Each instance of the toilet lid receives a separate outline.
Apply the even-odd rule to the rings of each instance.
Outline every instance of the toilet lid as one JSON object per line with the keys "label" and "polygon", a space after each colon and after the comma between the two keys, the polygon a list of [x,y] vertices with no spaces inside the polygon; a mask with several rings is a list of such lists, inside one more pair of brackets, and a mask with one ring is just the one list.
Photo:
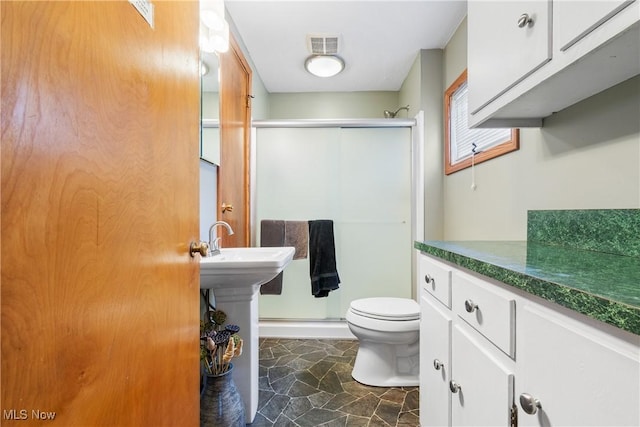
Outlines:
{"label": "toilet lid", "polygon": [[362,316],[376,319],[397,321],[410,320],[417,320],[420,316],[420,306],[413,300],[404,298],[382,297],[376,298],[368,298],[355,300],[351,302],[350,307],[353,312]]}

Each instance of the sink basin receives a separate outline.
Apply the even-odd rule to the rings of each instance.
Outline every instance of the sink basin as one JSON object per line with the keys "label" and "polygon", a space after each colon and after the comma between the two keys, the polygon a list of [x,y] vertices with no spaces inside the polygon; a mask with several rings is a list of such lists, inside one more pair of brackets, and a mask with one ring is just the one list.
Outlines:
{"label": "sink basin", "polygon": [[213,289],[241,287],[257,287],[271,280],[285,268],[293,258],[295,247],[256,247],[246,248],[221,248],[221,254],[209,257],[203,257],[200,261],[200,288],[207,289]]}

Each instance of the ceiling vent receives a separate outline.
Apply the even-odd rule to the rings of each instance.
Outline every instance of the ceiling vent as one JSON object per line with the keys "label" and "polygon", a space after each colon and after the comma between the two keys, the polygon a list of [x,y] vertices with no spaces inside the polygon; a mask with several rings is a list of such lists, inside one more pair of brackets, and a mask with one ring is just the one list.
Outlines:
{"label": "ceiling vent", "polygon": [[338,36],[330,35],[307,35],[307,47],[309,51],[312,55],[334,55],[338,53]]}

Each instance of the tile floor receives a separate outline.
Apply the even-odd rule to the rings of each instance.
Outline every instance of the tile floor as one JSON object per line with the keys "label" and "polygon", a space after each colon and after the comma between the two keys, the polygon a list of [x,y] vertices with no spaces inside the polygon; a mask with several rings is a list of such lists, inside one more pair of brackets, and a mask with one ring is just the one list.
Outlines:
{"label": "tile floor", "polygon": [[258,412],[251,427],[271,426],[276,427],[387,427],[392,426],[415,427],[419,426],[419,387],[382,388],[363,385],[353,380],[350,375],[359,343],[355,340],[334,340],[260,339],[260,390]]}

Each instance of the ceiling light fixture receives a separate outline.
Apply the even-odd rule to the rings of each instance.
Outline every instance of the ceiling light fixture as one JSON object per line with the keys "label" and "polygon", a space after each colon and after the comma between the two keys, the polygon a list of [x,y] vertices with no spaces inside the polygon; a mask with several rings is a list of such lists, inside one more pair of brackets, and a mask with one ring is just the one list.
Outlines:
{"label": "ceiling light fixture", "polygon": [[305,69],[312,74],[319,77],[331,77],[336,75],[344,69],[345,65],[344,61],[339,57],[335,55],[310,55],[305,62]]}

